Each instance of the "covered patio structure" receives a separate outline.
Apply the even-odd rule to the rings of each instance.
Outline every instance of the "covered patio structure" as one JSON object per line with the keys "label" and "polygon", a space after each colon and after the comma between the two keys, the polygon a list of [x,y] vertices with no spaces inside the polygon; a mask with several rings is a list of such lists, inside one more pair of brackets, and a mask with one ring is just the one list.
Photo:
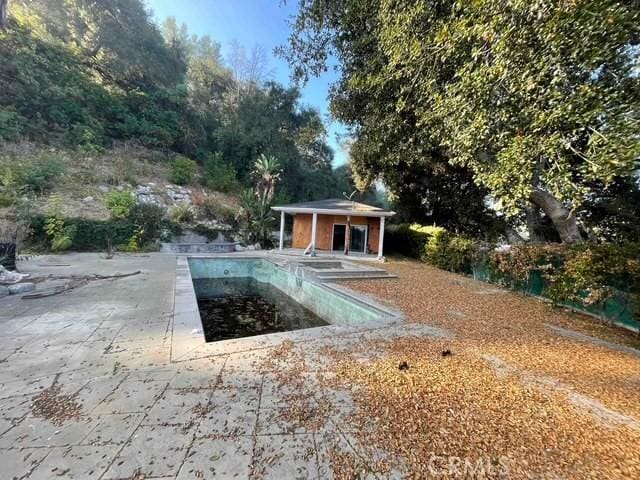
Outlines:
{"label": "covered patio structure", "polygon": [[317,251],[324,251],[343,254],[355,253],[364,255],[375,254],[379,260],[383,258],[383,251],[385,218],[391,216],[396,213],[372,206],[344,199],[328,199],[271,207],[275,211],[280,212],[281,216],[279,238],[279,251],[284,250],[285,214],[293,215],[292,249],[304,249],[305,253],[315,256]]}

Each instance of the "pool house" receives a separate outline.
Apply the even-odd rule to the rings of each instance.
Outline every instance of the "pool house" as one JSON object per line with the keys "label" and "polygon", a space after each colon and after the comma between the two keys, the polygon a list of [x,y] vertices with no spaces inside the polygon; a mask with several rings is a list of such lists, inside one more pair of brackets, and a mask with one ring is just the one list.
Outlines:
{"label": "pool house", "polygon": [[293,215],[293,228],[291,238],[291,249],[303,249],[305,253],[315,256],[318,251],[322,251],[335,254],[377,255],[378,260],[383,258],[383,251],[385,218],[392,216],[395,212],[345,199],[328,199],[271,207],[275,211],[280,212],[281,216],[279,238],[279,250],[284,250],[285,214]]}

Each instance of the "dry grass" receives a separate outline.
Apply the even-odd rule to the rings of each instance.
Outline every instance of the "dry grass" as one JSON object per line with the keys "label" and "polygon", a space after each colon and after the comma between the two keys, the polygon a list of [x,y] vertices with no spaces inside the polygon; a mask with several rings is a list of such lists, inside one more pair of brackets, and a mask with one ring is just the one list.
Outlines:
{"label": "dry grass", "polygon": [[[52,191],[43,196],[32,198],[31,205],[35,211],[45,212],[49,194],[55,193],[61,197],[63,213],[69,217],[81,217],[91,219],[107,219],[109,214],[105,206],[105,196],[104,187],[111,189],[118,187],[132,188],[139,184],[154,183],[160,188],[168,183],[170,157],[163,152],[155,151],[130,143],[121,143],[102,153],[86,153],[48,148],[25,142],[26,143],[4,145],[0,157],[0,166],[17,161],[27,161],[45,156],[52,156],[64,166],[64,174]],[[234,196],[216,192],[208,192],[210,196],[229,209],[237,210],[237,200]],[[94,201],[82,201],[87,197],[92,197]]]}

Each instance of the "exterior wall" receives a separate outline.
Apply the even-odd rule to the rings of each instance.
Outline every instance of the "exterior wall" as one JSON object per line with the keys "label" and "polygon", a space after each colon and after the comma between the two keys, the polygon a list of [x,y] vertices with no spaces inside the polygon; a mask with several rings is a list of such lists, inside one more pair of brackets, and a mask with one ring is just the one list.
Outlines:
{"label": "exterior wall", "polygon": [[[327,215],[323,215],[319,214],[317,219],[316,250],[331,250],[332,244],[333,224],[347,224],[347,216]],[[304,249],[311,243],[312,219],[312,214],[296,214],[294,217],[292,241],[292,248]],[[371,217],[351,216],[351,225],[368,225],[368,249],[370,253],[378,253],[380,217]]]}

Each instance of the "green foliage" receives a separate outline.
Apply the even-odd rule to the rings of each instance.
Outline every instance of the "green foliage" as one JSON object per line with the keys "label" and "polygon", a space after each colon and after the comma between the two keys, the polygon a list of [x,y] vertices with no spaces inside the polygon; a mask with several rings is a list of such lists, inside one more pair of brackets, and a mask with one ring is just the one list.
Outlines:
{"label": "green foliage", "polygon": [[0,108],[0,139],[8,141],[18,141],[22,132],[21,125],[22,122],[15,110],[10,109]]}
{"label": "green foliage", "polygon": [[205,237],[210,241],[215,240],[219,235],[219,230],[202,224],[198,224],[191,228],[196,233]]}
{"label": "green foliage", "polygon": [[238,185],[236,173],[234,167],[229,163],[224,161],[221,153],[217,152],[208,156],[204,163],[203,172],[203,182],[208,188],[227,193],[236,190]]}
{"label": "green foliage", "polygon": [[141,238],[144,232],[142,228],[137,227],[134,232],[128,240],[126,244],[119,246],[119,249],[126,252],[133,253],[138,252],[142,243]]}
{"label": "green foliage", "polygon": [[147,203],[142,203],[134,205],[127,216],[127,220],[137,227],[137,242],[140,246],[146,244],[160,237],[163,230],[167,225],[164,219],[166,213],[166,209],[158,205]]}
{"label": "green foliage", "polygon": [[389,225],[385,227],[384,249],[388,253],[394,253],[413,258],[420,259],[424,252],[425,245],[429,238],[429,234],[412,228],[409,224],[400,224],[396,225]]}
{"label": "green foliage", "polygon": [[171,163],[170,167],[169,180],[174,183],[180,185],[187,185],[193,183],[197,170],[197,164],[194,160],[181,156],[177,156]]}
{"label": "green foliage", "polygon": [[618,297],[623,293],[627,294],[636,305],[635,317],[640,320],[640,261],[640,243],[623,243],[621,244],[590,244],[572,248],[567,251],[563,262],[558,269],[554,269],[546,274],[549,284],[548,293],[553,300],[566,303],[570,302],[579,303],[603,309],[607,302]]}
{"label": "green foliage", "polygon": [[275,193],[275,187],[280,177],[281,167],[279,160],[274,155],[269,155],[261,154],[255,162],[254,165],[253,175],[257,178],[258,183],[256,189],[260,201],[263,205],[270,204]]}
{"label": "green foliage", "polygon": [[417,224],[400,224],[398,225],[389,225],[385,230],[385,250],[390,253],[395,253],[419,259],[436,267],[455,272],[468,274],[472,272],[480,251],[480,244],[466,237],[454,234],[441,227],[435,226],[424,226]]}
{"label": "green foliage", "polygon": [[254,164],[253,176],[257,179],[256,191],[246,190],[240,194],[241,212],[239,218],[243,235],[246,241],[251,243],[258,242],[264,247],[271,246],[272,242],[271,233],[275,225],[275,217],[271,209],[271,203],[275,195],[275,188],[280,177],[281,167],[280,162],[274,156],[261,154]]}
{"label": "green foliage", "polygon": [[[153,22],[142,0],[107,0],[100,2],[53,0],[12,0],[10,21],[6,30],[0,33],[0,57],[3,61],[3,73],[0,77],[0,139],[18,141],[24,139],[93,152],[108,148],[116,141],[132,141],[171,155],[179,154],[202,163],[205,168],[203,180],[211,188],[223,191],[234,191],[255,185],[252,174],[255,159],[262,153],[280,158],[283,173],[280,188],[292,201],[340,196],[331,167],[333,153],[326,143],[326,131],[319,113],[300,104],[300,91],[273,83],[263,83],[259,73],[268,67],[257,56],[255,64],[234,64],[234,72],[223,64],[219,44],[210,38],[191,35],[185,26],[170,18],[159,29]],[[185,185],[194,181],[193,163],[174,166],[170,180]],[[134,183],[136,174],[123,167],[114,183]],[[2,203],[11,203],[13,197],[1,191]],[[224,159],[210,160],[209,152],[220,152]]]}
{"label": "green foliage", "polygon": [[[488,261],[492,280],[513,288],[549,297],[557,303],[589,308],[592,312],[613,318],[629,311],[636,320],[640,320],[640,244],[629,242],[600,244],[587,243],[571,247],[549,244],[513,246],[507,249],[499,249],[489,254]],[[612,308],[612,302],[618,306]]]}
{"label": "green foliage", "polygon": [[[329,2],[318,0],[301,1],[288,47],[282,51],[299,79],[324,72],[329,59],[338,59],[341,75],[331,93],[332,113],[359,133],[350,151],[356,175],[368,183],[382,176],[392,194],[404,197],[404,203],[430,216],[444,204],[454,205],[458,214],[469,199],[482,207],[484,189],[494,197],[494,206],[515,218],[531,201],[549,217],[564,242],[581,240],[573,210],[591,196],[594,184],[608,185],[617,177],[632,179],[640,150],[639,136],[628,134],[640,130],[637,28],[640,12],[635,3],[610,0],[523,2],[518,0],[453,2],[411,1]],[[464,227],[468,219],[453,217]],[[482,226],[481,215],[471,225]],[[447,193],[460,191],[458,198]]]}
{"label": "green foliage", "polygon": [[513,288],[526,284],[531,278],[532,272],[546,272],[551,271],[563,262],[563,253],[566,249],[558,245],[548,244],[525,244],[521,245],[515,245],[505,249],[499,249],[488,254],[488,265],[491,272],[495,278],[499,279],[500,283],[505,283]]}
{"label": "green foliage", "polygon": [[128,217],[136,205],[136,199],[133,193],[129,191],[118,191],[114,190],[109,193],[106,198],[106,206],[113,219],[122,219]]}
{"label": "green foliage", "polygon": [[462,236],[453,234],[439,227],[422,227],[418,230],[428,234],[429,238],[424,248],[424,253],[422,258],[425,262],[442,269],[471,275],[478,246],[473,240]]}
{"label": "green foliage", "polygon": [[170,216],[172,220],[178,223],[189,223],[194,221],[195,217],[193,210],[191,206],[186,204],[178,204],[173,207],[170,211]]}
{"label": "green foliage", "polygon": [[27,193],[32,193],[43,194],[53,188],[64,172],[64,164],[54,155],[47,154],[27,161],[16,161],[12,160],[0,168],[0,193],[5,200],[2,202],[8,205],[12,205],[17,196]]}
{"label": "green foliage", "polygon": [[208,196],[198,203],[197,208],[200,217],[207,219],[215,219],[231,225],[235,223],[236,212],[212,196]]}
{"label": "green foliage", "polygon": [[24,169],[19,173],[19,181],[25,190],[42,193],[54,187],[55,183],[64,173],[64,165],[54,156],[46,156],[26,164],[20,168]]}
{"label": "green foliage", "polygon": [[275,218],[269,205],[262,202],[261,197],[252,190],[247,189],[240,193],[240,202],[241,210],[239,216],[239,223],[244,240],[248,243],[258,242],[264,247],[270,246],[272,242],[271,237],[271,233],[275,225]]}
{"label": "green foliage", "polygon": [[61,209],[61,199],[57,196],[53,194],[49,200],[49,204],[47,217],[44,222],[44,231],[49,238],[51,249],[56,252],[67,250],[72,246],[73,240],[77,232],[77,226],[66,224]]}
{"label": "green foliage", "polygon": [[[130,223],[112,219],[108,220],[96,220],[73,218],[64,219],[65,225],[75,227],[76,232],[72,239],[72,243],[71,248],[77,251],[98,251],[106,249],[110,243],[113,245],[126,244],[138,227]],[[40,239],[47,238],[47,234],[45,230],[46,218],[37,216],[32,219],[31,227],[32,229],[32,241],[36,242]]]}

